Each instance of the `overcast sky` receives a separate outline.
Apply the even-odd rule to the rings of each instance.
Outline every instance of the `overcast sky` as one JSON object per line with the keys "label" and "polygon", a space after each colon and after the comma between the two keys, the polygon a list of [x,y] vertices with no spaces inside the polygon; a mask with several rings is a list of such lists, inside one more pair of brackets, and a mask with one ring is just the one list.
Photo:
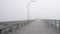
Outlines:
{"label": "overcast sky", "polygon": [[[27,19],[28,15],[27,17],[28,13],[28,3],[32,0],[0,0],[0,21],[6,21],[19,20],[23,20]],[[30,11],[30,19],[34,19],[38,18],[43,19],[60,19],[60,0],[35,0],[36,2],[30,4],[29,13]]]}

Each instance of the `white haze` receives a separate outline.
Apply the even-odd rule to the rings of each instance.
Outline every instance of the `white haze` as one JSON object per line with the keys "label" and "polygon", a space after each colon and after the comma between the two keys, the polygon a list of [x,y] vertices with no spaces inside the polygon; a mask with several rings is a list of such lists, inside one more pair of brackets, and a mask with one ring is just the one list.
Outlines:
{"label": "white haze", "polygon": [[[0,0],[0,22],[3,21],[8,21],[21,20],[27,20],[27,19],[28,15],[27,17],[28,13],[28,3],[32,0]],[[30,19],[37,19],[35,18],[42,19],[58,19],[59,21],[60,17],[60,0],[35,0],[36,2],[30,4],[29,13],[30,11]]]}

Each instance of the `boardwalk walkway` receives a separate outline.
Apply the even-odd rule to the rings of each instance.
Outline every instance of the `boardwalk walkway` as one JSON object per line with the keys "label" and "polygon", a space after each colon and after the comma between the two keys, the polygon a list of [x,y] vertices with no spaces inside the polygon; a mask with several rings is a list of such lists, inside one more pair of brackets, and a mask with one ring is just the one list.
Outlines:
{"label": "boardwalk walkway", "polygon": [[10,33],[8,34],[60,34],[60,33],[53,28],[49,27],[51,26],[41,20],[36,20],[35,22],[31,23],[30,24],[25,26],[20,29]]}

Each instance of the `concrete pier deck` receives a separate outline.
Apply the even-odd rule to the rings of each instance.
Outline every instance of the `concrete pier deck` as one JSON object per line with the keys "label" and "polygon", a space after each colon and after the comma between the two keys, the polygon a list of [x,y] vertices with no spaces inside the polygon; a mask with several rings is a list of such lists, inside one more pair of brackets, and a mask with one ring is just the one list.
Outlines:
{"label": "concrete pier deck", "polygon": [[20,29],[10,33],[8,34],[60,34],[60,31],[57,30],[52,27],[52,26],[45,22],[41,20],[37,20],[33,22],[28,25],[25,26]]}

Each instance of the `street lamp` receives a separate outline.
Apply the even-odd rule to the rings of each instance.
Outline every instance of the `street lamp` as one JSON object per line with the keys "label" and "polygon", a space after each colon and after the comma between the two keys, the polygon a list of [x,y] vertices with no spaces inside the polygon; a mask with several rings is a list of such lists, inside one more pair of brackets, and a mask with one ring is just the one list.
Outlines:
{"label": "street lamp", "polygon": [[32,2],[36,2],[34,0],[28,3],[28,24],[29,22],[29,6]]}

